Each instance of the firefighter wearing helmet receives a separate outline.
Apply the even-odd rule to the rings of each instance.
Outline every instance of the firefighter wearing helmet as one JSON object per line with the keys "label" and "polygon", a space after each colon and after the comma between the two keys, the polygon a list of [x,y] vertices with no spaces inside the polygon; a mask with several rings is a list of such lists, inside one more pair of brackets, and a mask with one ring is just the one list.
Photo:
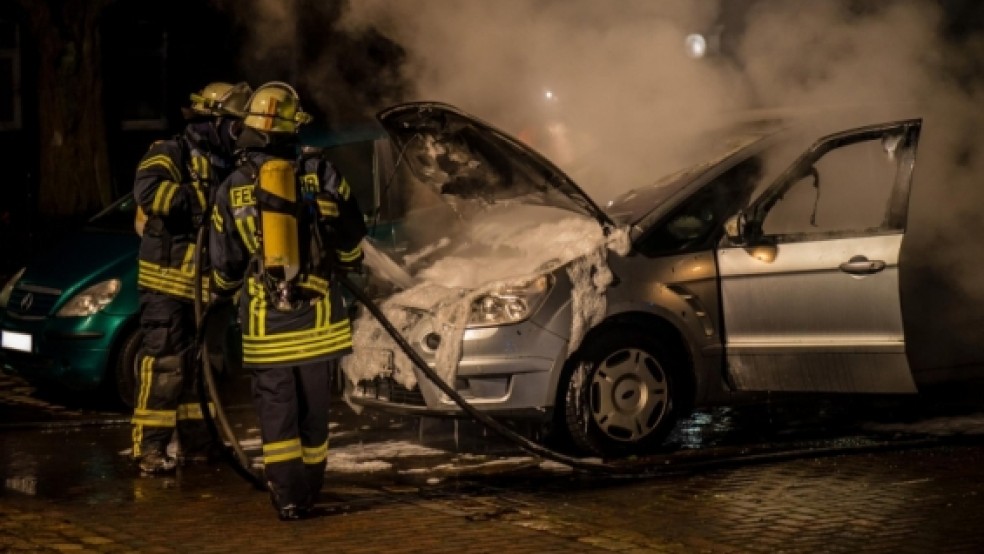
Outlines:
{"label": "firefighter wearing helmet", "polygon": [[[194,383],[195,295],[202,296],[206,292],[195,288],[197,269],[194,264],[196,234],[210,208],[210,199],[221,181],[233,168],[233,152],[252,87],[245,83],[213,82],[191,95],[190,105],[182,110],[186,123],[182,133],[169,139],[153,143],[138,165],[133,190],[138,209],[136,227],[141,236],[138,269],[138,287],[140,292],[142,343],[136,364],[137,382],[132,420],[133,456],[143,474],[173,473],[178,462],[191,463],[214,460],[217,451],[205,426]],[[167,452],[167,447],[177,430],[180,453],[177,459]]]}
{"label": "firefighter wearing helmet", "polygon": [[332,282],[333,271],[358,271],[362,258],[360,243],[367,231],[361,211],[347,181],[330,162],[315,152],[298,155],[298,128],[312,119],[301,108],[297,92],[285,82],[271,82],[258,87],[248,102],[241,137],[239,166],[219,187],[210,229],[211,293],[218,298],[230,299],[238,289],[244,365],[252,370],[254,399],[260,421],[265,477],[280,520],[300,519],[309,516],[323,484],[328,444],[328,397],[331,374],[337,370],[339,358],[351,351],[353,331],[337,285]]}

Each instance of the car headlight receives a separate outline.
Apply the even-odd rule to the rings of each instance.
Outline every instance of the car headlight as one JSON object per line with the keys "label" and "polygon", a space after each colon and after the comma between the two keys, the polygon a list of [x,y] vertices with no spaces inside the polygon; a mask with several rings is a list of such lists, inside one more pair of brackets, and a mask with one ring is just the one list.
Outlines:
{"label": "car headlight", "polygon": [[10,278],[0,291],[0,309],[5,309],[8,303],[14,287],[23,275],[27,267],[21,269]]}
{"label": "car headlight", "polygon": [[121,289],[121,281],[117,279],[111,279],[91,286],[74,296],[57,312],[56,317],[82,317],[94,314],[102,309],[114,299]]}
{"label": "car headlight", "polygon": [[529,281],[510,285],[482,295],[473,302],[468,327],[482,327],[516,323],[527,319],[539,308],[553,284],[553,278],[549,275],[543,275]]}

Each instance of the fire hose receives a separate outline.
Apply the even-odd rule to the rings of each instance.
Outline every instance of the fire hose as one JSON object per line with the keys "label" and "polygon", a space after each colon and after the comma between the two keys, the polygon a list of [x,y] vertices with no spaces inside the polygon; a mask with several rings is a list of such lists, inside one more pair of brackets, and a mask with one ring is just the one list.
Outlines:
{"label": "fire hose", "polygon": [[[879,451],[889,448],[907,448],[937,445],[939,440],[892,441],[888,443],[822,448],[798,449],[750,454],[656,466],[644,463],[609,463],[574,457],[548,448],[520,434],[472,405],[438,375],[397,330],[374,301],[343,272],[336,272],[333,278],[369,311],[423,375],[459,406],[464,413],[501,437],[533,455],[583,471],[626,477],[645,477],[680,469],[679,465],[691,469],[721,467],[735,464],[793,459],[806,455],[816,456]],[[266,491],[267,487],[263,478],[251,468],[250,458],[243,450],[229,422],[219,396],[204,334],[214,303],[203,309],[201,297],[195,300],[200,358],[198,383],[201,405],[206,424],[217,444],[227,444],[223,451],[223,458],[237,473],[259,490]],[[196,255],[200,257],[204,239],[200,230]],[[200,259],[196,259],[196,267],[200,267]],[[201,274],[199,270],[198,277],[200,286]]]}
{"label": "fire hose", "polygon": [[206,251],[207,233],[206,226],[201,226],[197,232],[195,254],[196,280],[194,290],[199,292],[195,297],[194,303],[196,324],[196,340],[198,359],[196,380],[200,405],[204,420],[214,443],[218,445],[227,445],[220,449],[224,459],[238,474],[258,489],[264,491],[268,490],[265,481],[251,469],[250,459],[241,446],[229,422],[219,394],[211,364],[205,332],[210,318],[214,312],[216,303],[210,301],[206,307],[202,297],[203,285],[202,258]]}
{"label": "fire hose", "polygon": [[[374,301],[343,272],[336,272],[333,279],[347,289],[355,299],[365,306],[419,370],[468,415],[495,433],[530,453],[577,469],[610,473],[638,473],[637,469],[628,468],[576,458],[549,449],[516,432],[473,406],[442,379],[412,347],[393,325]],[[241,446],[228,420],[225,409],[221,401],[210,359],[205,331],[216,304],[211,301],[206,307],[200,294],[195,297],[195,312],[197,328],[196,340],[198,347],[199,359],[197,380],[200,404],[205,422],[216,444],[225,445],[222,449],[224,459],[237,473],[260,490],[267,490],[264,479],[251,469],[250,459]],[[196,237],[195,268],[202,268],[202,259],[206,250],[207,232],[203,226]],[[196,290],[203,290],[203,277],[200,269],[196,274]]]}
{"label": "fire hose", "polygon": [[577,469],[610,473],[638,473],[638,469],[626,468],[615,465],[576,458],[547,448],[518,433],[472,405],[441,378],[413,348],[386,317],[375,302],[370,299],[363,290],[344,274],[336,275],[336,280],[367,308],[417,368],[446,395],[451,399],[468,415],[504,439],[513,443],[530,453]]}

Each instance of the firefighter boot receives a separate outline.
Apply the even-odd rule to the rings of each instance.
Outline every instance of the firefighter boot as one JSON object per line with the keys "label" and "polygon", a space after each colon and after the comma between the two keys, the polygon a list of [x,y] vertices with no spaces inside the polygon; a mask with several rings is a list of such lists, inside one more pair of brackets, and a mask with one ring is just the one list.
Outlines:
{"label": "firefighter boot", "polygon": [[143,474],[152,475],[159,475],[173,473],[176,469],[176,460],[161,450],[152,450],[143,455],[139,460],[138,466]]}

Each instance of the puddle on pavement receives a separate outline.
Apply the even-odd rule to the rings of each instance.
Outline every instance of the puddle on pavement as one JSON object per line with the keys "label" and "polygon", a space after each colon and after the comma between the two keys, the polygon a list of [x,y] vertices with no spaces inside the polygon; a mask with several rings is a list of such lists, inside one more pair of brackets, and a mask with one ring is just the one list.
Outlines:
{"label": "puddle on pavement", "polygon": [[[566,466],[531,456],[471,420],[452,421],[391,416],[367,411],[357,415],[340,400],[333,401],[328,469],[330,486],[382,491],[386,487],[402,487],[418,491],[458,490],[478,483],[537,488],[547,482],[562,488],[586,477]],[[183,469],[171,478],[140,478],[128,457],[130,445],[129,427],[119,413],[83,412],[31,402],[0,403],[0,408],[17,406],[3,413],[5,427],[0,427],[0,474],[5,494],[96,504],[154,501],[161,498],[199,497],[232,482],[242,486],[241,478],[225,465]],[[766,400],[755,404],[699,410],[681,422],[666,442],[663,455],[683,457],[729,447],[833,448],[864,444],[873,437],[886,438],[928,435],[969,434],[984,436],[984,407],[966,403],[957,406],[881,398],[800,399],[793,401]],[[239,441],[255,461],[254,467],[261,467],[259,437],[251,405],[240,398],[225,403]]]}

